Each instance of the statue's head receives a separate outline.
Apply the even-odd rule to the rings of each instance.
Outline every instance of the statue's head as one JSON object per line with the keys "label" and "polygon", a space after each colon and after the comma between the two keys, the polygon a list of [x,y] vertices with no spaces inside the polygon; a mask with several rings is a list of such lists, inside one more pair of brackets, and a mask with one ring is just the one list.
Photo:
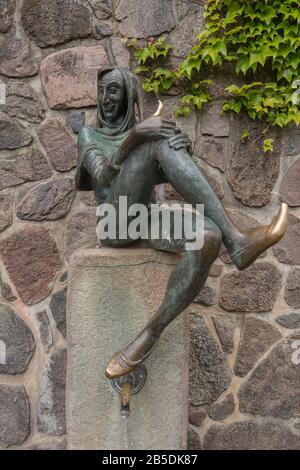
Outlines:
{"label": "statue's head", "polygon": [[136,110],[138,111],[139,119],[142,120],[142,95],[139,79],[127,69],[116,67],[106,66],[101,68],[98,74],[98,123],[99,127],[110,129],[110,133],[116,134],[127,131],[135,125],[136,121]]}

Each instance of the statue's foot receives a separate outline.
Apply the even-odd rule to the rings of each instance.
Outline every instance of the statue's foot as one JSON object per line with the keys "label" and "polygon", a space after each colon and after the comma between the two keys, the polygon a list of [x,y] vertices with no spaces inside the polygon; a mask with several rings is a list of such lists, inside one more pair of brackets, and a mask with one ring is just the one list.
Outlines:
{"label": "statue's foot", "polygon": [[121,351],[115,354],[108,365],[105,372],[106,377],[110,379],[116,378],[130,373],[148,357],[151,353],[159,337],[152,335],[148,329],[144,329],[140,334]]}
{"label": "statue's foot", "polygon": [[280,240],[286,232],[288,223],[288,205],[283,202],[277,215],[273,220],[271,224],[250,229],[244,232],[242,241],[238,250],[231,255],[232,261],[239,270],[243,270],[249,266],[265,251]]}

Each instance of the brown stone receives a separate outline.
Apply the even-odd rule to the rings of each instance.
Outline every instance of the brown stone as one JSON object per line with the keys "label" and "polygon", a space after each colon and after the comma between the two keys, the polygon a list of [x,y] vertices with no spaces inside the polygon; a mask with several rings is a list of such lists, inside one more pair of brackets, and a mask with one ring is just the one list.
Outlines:
{"label": "brown stone", "polygon": [[153,0],[150,2],[147,0],[120,0],[117,5],[114,12],[115,18],[119,21],[121,21],[119,28],[122,35],[129,37],[146,38],[150,36],[157,36],[164,32],[169,31],[175,27],[175,20],[172,7],[172,0],[164,0],[164,3],[159,0]]}
{"label": "brown stone", "polygon": [[177,192],[171,184],[167,183],[163,185],[164,191],[164,197],[169,200],[173,200],[182,201],[184,200],[181,195]]}
{"label": "brown stone", "polygon": [[12,28],[8,33],[0,37],[0,73],[9,77],[23,77],[32,76],[38,73],[38,68],[32,57],[29,40],[25,37],[20,38],[16,33],[15,28]]}
{"label": "brown stone", "polygon": [[[273,128],[269,129],[268,133],[268,137],[273,139],[274,151],[265,153],[262,148],[262,140],[260,137],[265,124],[260,122],[253,122],[240,116],[234,121],[233,132],[233,139],[232,154],[228,170],[228,181],[233,191],[236,198],[246,205],[252,207],[260,207],[269,203],[271,198],[271,194],[279,175],[280,165],[280,137],[278,131]],[[243,142],[241,140],[241,135],[242,129],[249,129],[251,138]]]}
{"label": "brown stone", "polygon": [[[245,230],[259,226],[260,224],[254,216],[247,213],[242,210],[237,209],[233,209],[227,208],[227,212],[234,223],[240,230]],[[219,256],[222,261],[227,264],[233,264],[227,250],[224,245],[222,245]],[[265,252],[261,256],[265,256]]]}
{"label": "brown stone", "polygon": [[55,45],[79,38],[84,38],[90,35],[92,27],[91,20],[91,12],[88,6],[82,0],[24,0],[22,5],[21,16],[23,26],[28,36],[40,47],[46,47]]}
{"label": "brown stone", "polygon": [[225,419],[233,413],[235,409],[235,406],[233,394],[229,394],[219,403],[217,403],[213,404],[210,410],[209,415],[213,420],[217,421],[221,421]]}
{"label": "brown stone", "polygon": [[35,344],[33,336],[30,329],[26,324],[12,308],[4,304],[0,304],[0,334],[1,340],[5,345],[5,360],[0,362],[0,373],[3,374],[12,374],[10,375],[19,374],[25,372],[35,349]]}
{"label": "brown stone", "polygon": [[25,441],[29,434],[30,430],[30,412],[29,403],[25,388],[19,385],[12,385],[0,384],[0,445],[7,447],[13,445],[20,445]]}
{"label": "brown stone", "polygon": [[300,206],[300,183],[299,185],[300,177],[300,158],[291,166],[285,175],[282,181],[280,188],[280,200],[287,203],[289,206],[294,207]]}
{"label": "brown stone", "polygon": [[108,63],[106,52],[102,45],[86,47],[75,47],[57,52],[46,57],[41,64],[41,78],[43,87],[49,107],[54,109],[75,108],[79,108],[96,105],[97,101],[97,73],[100,68]]}
{"label": "brown stone", "polygon": [[273,250],[276,257],[281,263],[285,263],[295,265],[300,265],[300,219],[290,214],[289,218],[287,231],[281,241],[274,246]]}
{"label": "brown stone", "polygon": [[285,299],[288,305],[289,305],[296,308],[300,308],[300,268],[295,268],[290,271],[290,272],[287,280],[285,292]]}
{"label": "brown stone", "polygon": [[261,416],[271,416],[275,418],[289,419],[300,416],[300,394],[299,390],[300,376],[299,357],[300,333],[288,336],[282,339],[279,344],[275,346],[264,360],[260,362],[240,389],[239,394],[240,411],[243,413],[248,413]]}
{"label": "brown stone", "polygon": [[190,427],[188,429],[187,449],[188,450],[198,450],[202,449],[202,446],[200,438],[196,431]]}
{"label": "brown stone", "polygon": [[74,214],[68,221],[65,231],[64,235],[65,255],[69,259],[72,253],[76,250],[80,248],[87,247],[94,247],[97,245],[96,228],[97,218],[95,209],[88,209],[88,210]]}
{"label": "brown stone", "polygon": [[27,305],[32,305],[42,300],[49,295],[53,286],[56,277],[62,265],[56,243],[49,231],[42,227],[28,225],[21,229],[14,232],[0,243],[0,252],[4,263],[11,280],[14,284],[19,295],[23,302]]}
{"label": "brown stone", "polygon": [[223,268],[221,264],[214,263],[211,268],[209,272],[209,276],[214,277],[219,277],[222,273]]}
{"label": "brown stone", "polygon": [[50,451],[67,450],[67,441],[66,437],[59,438],[55,438],[53,437],[51,438],[40,438],[33,443],[27,447],[26,446],[26,450],[46,450]]}
{"label": "brown stone", "polygon": [[58,180],[53,180],[49,182],[40,184],[28,192],[19,204],[17,208],[17,215],[20,219],[29,220],[35,220],[39,221],[44,220],[56,220],[62,218],[69,212],[75,193],[74,180],[70,178],[65,178]]}
{"label": "brown stone", "polygon": [[228,139],[224,138],[204,137],[201,141],[201,146],[200,157],[210,165],[217,168],[223,172],[225,171],[227,163],[228,147]]}
{"label": "brown stone", "polygon": [[9,31],[13,21],[13,17],[15,10],[16,5],[16,1],[14,0],[1,0],[0,21],[0,32],[3,33]]}
{"label": "brown stone", "polygon": [[241,422],[237,422],[227,425],[221,425],[217,424],[210,427],[204,438],[203,446],[205,450],[294,450],[299,449],[300,439],[298,435],[291,432],[289,428],[280,423],[266,422],[262,423],[258,423],[251,421],[245,421]]}
{"label": "brown stone", "polygon": [[12,150],[28,146],[32,141],[32,136],[26,131],[24,127],[19,124],[15,121],[11,121],[4,119],[0,119],[0,150]]}
{"label": "brown stone", "polygon": [[207,416],[207,412],[206,409],[197,407],[190,406],[189,409],[189,423],[195,426],[200,426],[204,423],[203,422]]}
{"label": "brown stone", "polygon": [[48,157],[56,171],[68,171],[75,167],[77,162],[77,145],[72,135],[64,126],[60,120],[55,117],[50,117],[43,122],[38,131],[38,137],[45,149]]}
{"label": "brown stone", "polygon": [[222,314],[223,315],[213,316],[212,318],[215,328],[220,340],[223,350],[227,354],[232,354],[234,347],[234,337],[235,329],[240,326],[242,319],[241,315],[237,315],[233,314],[228,315]]}
{"label": "brown stone", "polygon": [[12,212],[12,200],[10,196],[8,195],[0,195],[0,232],[4,231],[7,228],[12,224],[13,215]]}
{"label": "brown stone", "polygon": [[190,324],[191,343],[190,354],[190,402],[193,406],[197,406],[211,403],[219,397],[223,391],[227,389],[230,383],[231,375],[226,360],[217,343],[210,333],[204,321],[203,317],[197,314],[192,314]]}
{"label": "brown stone", "polygon": [[86,205],[94,207],[95,206],[99,206],[99,203],[93,191],[81,191],[80,194],[80,198]]}
{"label": "brown stone", "polygon": [[6,100],[4,105],[0,105],[0,109],[11,117],[15,117],[19,119],[23,119],[30,122],[36,123],[41,122],[44,117],[44,108],[42,104],[39,100],[37,96],[30,86],[25,83],[19,82],[10,82],[6,84]]}
{"label": "brown stone", "polygon": [[254,367],[257,362],[270,347],[282,337],[278,329],[270,323],[259,318],[251,316],[245,318],[241,334],[241,338],[234,368],[235,374],[242,377],[246,376],[250,370]]}
{"label": "brown stone", "polygon": [[65,398],[66,376],[66,349],[61,349],[50,356],[46,363],[42,376],[40,396],[38,411],[38,431],[47,434],[60,436],[66,434],[65,409]]}
{"label": "brown stone", "polygon": [[51,169],[44,155],[39,150],[33,149],[30,152],[16,156],[9,156],[0,159],[0,190],[11,187],[17,186],[25,182],[36,181],[50,177],[52,173]]}
{"label": "brown stone", "polygon": [[268,262],[261,262],[253,265],[243,272],[231,271],[223,276],[221,280],[220,295],[220,306],[229,311],[252,312],[266,312],[272,309],[280,291],[282,279],[282,275],[276,266]]}

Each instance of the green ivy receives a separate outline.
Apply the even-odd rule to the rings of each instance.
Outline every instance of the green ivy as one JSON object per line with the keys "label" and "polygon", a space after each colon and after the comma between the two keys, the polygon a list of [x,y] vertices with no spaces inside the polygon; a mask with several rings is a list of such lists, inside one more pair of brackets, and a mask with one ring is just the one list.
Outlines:
{"label": "green ivy", "polygon": [[[164,63],[173,49],[163,37],[149,43],[147,47],[135,50],[135,57],[139,65],[136,73],[143,73],[145,77],[143,85],[146,92],[164,93],[174,87],[182,87],[184,94],[180,99],[180,105],[177,114],[187,116],[192,108],[201,109],[204,103],[212,99],[207,87],[211,82],[203,79],[209,68],[219,68],[227,63],[231,64],[240,83],[240,77],[244,77],[245,84],[241,87],[233,84],[226,89],[232,97],[223,103],[223,111],[238,113],[245,111],[252,120],[264,120],[268,126],[284,127],[293,122],[298,126],[300,122],[300,111],[299,107],[300,97],[300,15],[299,0],[208,0],[205,7],[205,30],[197,36],[197,43],[188,53],[178,67],[172,69]],[[265,139],[263,147],[266,152],[272,149],[271,139]]]}

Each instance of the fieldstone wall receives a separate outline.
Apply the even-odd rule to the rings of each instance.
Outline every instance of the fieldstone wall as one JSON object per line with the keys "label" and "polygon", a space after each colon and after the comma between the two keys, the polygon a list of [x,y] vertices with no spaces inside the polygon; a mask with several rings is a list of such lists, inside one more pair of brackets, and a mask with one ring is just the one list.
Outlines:
{"label": "fieldstone wall", "polygon": [[[73,180],[76,163],[76,135],[84,123],[94,125],[96,114],[96,72],[100,66],[109,63],[135,68],[125,44],[127,38],[137,37],[143,44],[144,38],[165,33],[174,46],[173,63],[177,63],[186,51],[192,39],[203,26],[203,1],[184,0],[0,0],[0,85],[6,88],[6,101],[0,105],[0,242],[1,264],[0,289],[0,448],[37,449],[62,449],[66,447],[65,404],[66,323],[65,319],[68,263],[71,254],[80,247],[95,247],[95,201],[91,193],[76,193]],[[241,117],[229,119],[219,113],[228,77],[216,77],[214,88],[215,100],[203,112],[178,121],[182,129],[190,135],[194,144],[194,157],[201,166],[235,221],[243,227],[268,222],[282,199],[290,205],[289,231],[283,240],[243,273],[236,272],[224,248],[211,272],[207,284],[191,308],[190,409],[189,449],[295,449],[300,447],[300,207],[300,131],[292,128],[280,134],[274,130],[275,152],[263,155],[260,141],[241,143],[241,131],[248,128],[255,139],[262,127]],[[171,93],[164,97],[167,117],[174,116],[177,98]],[[178,198],[173,189],[167,185],[156,190],[160,200]],[[147,116],[156,106],[156,100],[149,96],[145,98]]]}

